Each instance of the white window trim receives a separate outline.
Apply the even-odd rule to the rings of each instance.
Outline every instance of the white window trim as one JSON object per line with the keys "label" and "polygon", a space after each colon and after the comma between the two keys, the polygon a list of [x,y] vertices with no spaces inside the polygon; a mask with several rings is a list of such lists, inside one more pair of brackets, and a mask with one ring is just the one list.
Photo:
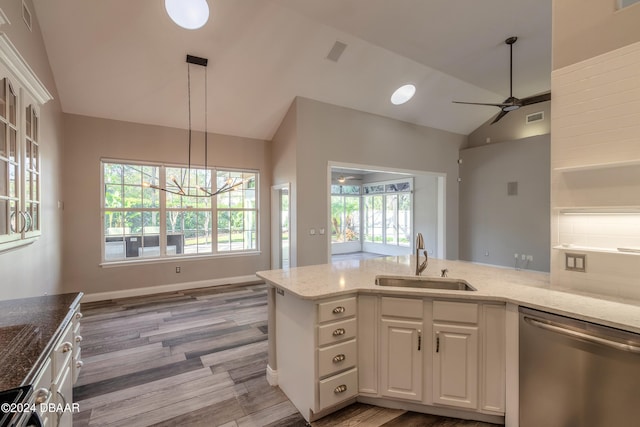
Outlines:
{"label": "white window trim", "polygon": [[[253,256],[261,254],[260,237],[260,171],[256,169],[215,166],[211,165],[207,167],[213,172],[221,171],[254,173],[256,178],[255,186],[256,192],[256,209],[241,209],[233,208],[229,210],[245,210],[256,211],[256,248],[253,249],[217,252],[217,231],[212,245],[212,253],[172,255],[163,254],[166,243],[161,237],[160,241],[161,255],[157,257],[136,258],[109,260],[105,260],[105,244],[104,216],[106,208],[104,204],[105,197],[104,174],[104,164],[109,163],[139,165],[160,167],[160,182],[166,181],[166,168],[185,168],[188,166],[176,163],[156,162],[107,158],[100,158],[100,183],[101,187],[100,194],[101,240],[101,261],[99,266],[108,267],[173,262],[180,260],[196,260],[243,256]],[[161,219],[166,213],[166,197],[161,197],[159,210]],[[217,204],[212,201],[211,212],[217,226]],[[160,236],[167,235],[165,221],[161,220],[160,225],[161,232]],[[135,211],[156,210],[149,208],[140,208]],[[202,169],[204,166],[192,165],[193,169]]]}

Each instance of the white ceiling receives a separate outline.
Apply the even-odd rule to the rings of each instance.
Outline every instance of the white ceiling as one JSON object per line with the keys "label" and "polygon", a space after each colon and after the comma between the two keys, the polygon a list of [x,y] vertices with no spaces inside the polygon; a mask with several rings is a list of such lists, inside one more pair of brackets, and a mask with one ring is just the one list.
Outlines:
{"label": "white ceiling", "polygon": [[[187,128],[186,53],[208,58],[208,131],[270,140],[295,96],[301,96],[422,125],[468,134],[498,112],[496,108],[451,104],[452,100],[479,102],[500,102],[509,95],[509,51],[503,40],[512,35],[520,37],[514,48],[514,95],[521,98],[549,90],[551,65],[551,0],[208,0],[212,12],[208,24],[196,31],[184,30],[175,25],[165,13],[163,0],[33,0],[64,112],[70,113],[181,128]],[[415,98],[401,106],[393,106],[388,99],[395,88],[410,81],[418,86]],[[325,59],[336,39],[348,45],[338,63]],[[194,128],[203,128],[203,97],[194,95]],[[202,95],[202,69],[193,68],[193,90]]]}

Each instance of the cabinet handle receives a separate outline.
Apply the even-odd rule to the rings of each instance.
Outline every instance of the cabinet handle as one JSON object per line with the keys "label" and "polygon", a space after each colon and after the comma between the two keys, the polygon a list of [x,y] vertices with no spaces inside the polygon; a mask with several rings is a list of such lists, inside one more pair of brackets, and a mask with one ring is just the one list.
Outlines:
{"label": "cabinet handle", "polygon": [[84,315],[80,312],[78,312],[77,314],[76,312],[75,318],[77,319],[81,319],[83,316]]}
{"label": "cabinet handle", "polygon": [[417,331],[418,335],[418,346],[417,350],[420,351],[421,349],[422,334],[421,330],[419,330]]}
{"label": "cabinet handle", "polygon": [[339,328],[333,331],[333,336],[340,336],[345,334],[346,332],[344,328]]}
{"label": "cabinet handle", "polygon": [[344,313],[346,311],[345,307],[341,306],[340,306],[333,308],[333,313],[336,314]]}
{"label": "cabinet handle", "polygon": [[50,395],[50,390],[46,388],[41,388],[36,391],[35,398],[35,403],[37,404],[41,404],[46,402]]}
{"label": "cabinet handle", "polygon": [[73,350],[73,345],[69,342],[64,342],[62,345],[62,353],[66,353]]}
{"label": "cabinet handle", "polygon": [[[24,212],[25,222],[25,230],[28,231],[33,231],[33,220],[31,214],[27,211]],[[28,220],[28,226],[26,225],[27,223],[27,218]]]}
{"label": "cabinet handle", "polygon": [[346,358],[347,357],[343,354],[339,354],[333,357],[333,363],[338,363],[344,361]]}
{"label": "cabinet handle", "polygon": [[440,342],[439,332],[437,332],[436,335],[436,353],[438,353],[439,352]]}
{"label": "cabinet handle", "polygon": [[345,392],[347,390],[347,386],[344,384],[338,386],[334,389],[334,393],[337,394]]}
{"label": "cabinet handle", "polygon": [[80,369],[84,366],[84,362],[82,361],[77,361],[76,364],[76,368]]}
{"label": "cabinet handle", "polygon": [[79,343],[80,342],[84,339],[83,338],[81,335],[79,335],[75,337],[75,341]]}

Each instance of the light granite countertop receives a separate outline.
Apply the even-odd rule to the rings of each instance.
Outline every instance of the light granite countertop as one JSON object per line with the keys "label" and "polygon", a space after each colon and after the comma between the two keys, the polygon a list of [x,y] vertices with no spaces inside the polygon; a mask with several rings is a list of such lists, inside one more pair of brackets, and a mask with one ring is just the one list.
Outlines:
{"label": "light granite countertop", "polygon": [[634,332],[640,333],[640,305],[634,301],[618,301],[609,298],[566,291],[550,288],[549,274],[527,270],[518,270],[459,261],[430,259],[428,267],[422,274],[426,277],[439,277],[441,269],[447,269],[449,278],[464,279],[478,291],[457,291],[375,286],[375,275],[392,275],[411,276],[415,270],[415,259],[412,255],[359,260],[340,261],[330,264],[316,265],[280,270],[261,271],[256,274],[271,285],[292,293],[301,298],[314,300],[357,293],[417,296],[508,302]]}

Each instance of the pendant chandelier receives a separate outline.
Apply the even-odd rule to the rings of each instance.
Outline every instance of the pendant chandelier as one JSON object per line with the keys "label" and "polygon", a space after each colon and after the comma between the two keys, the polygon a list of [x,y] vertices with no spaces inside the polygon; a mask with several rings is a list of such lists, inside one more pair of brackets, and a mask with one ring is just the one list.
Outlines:
{"label": "pendant chandelier", "polygon": [[[223,185],[213,192],[202,186],[196,186],[193,192],[191,183],[192,173],[191,161],[192,155],[192,138],[191,89],[191,65],[207,67],[208,60],[204,58],[188,55],[186,58],[187,66],[188,100],[188,165],[187,170],[178,177],[174,176],[168,177],[164,188],[153,183],[144,182],[143,186],[182,196],[191,197],[211,197],[234,190],[246,182],[239,178],[230,178],[225,181]],[[204,173],[210,172],[207,164],[208,158],[207,104],[207,73],[205,68],[204,79]],[[211,190],[215,188],[216,180],[214,175],[210,177]],[[199,168],[195,170],[203,170]]]}

